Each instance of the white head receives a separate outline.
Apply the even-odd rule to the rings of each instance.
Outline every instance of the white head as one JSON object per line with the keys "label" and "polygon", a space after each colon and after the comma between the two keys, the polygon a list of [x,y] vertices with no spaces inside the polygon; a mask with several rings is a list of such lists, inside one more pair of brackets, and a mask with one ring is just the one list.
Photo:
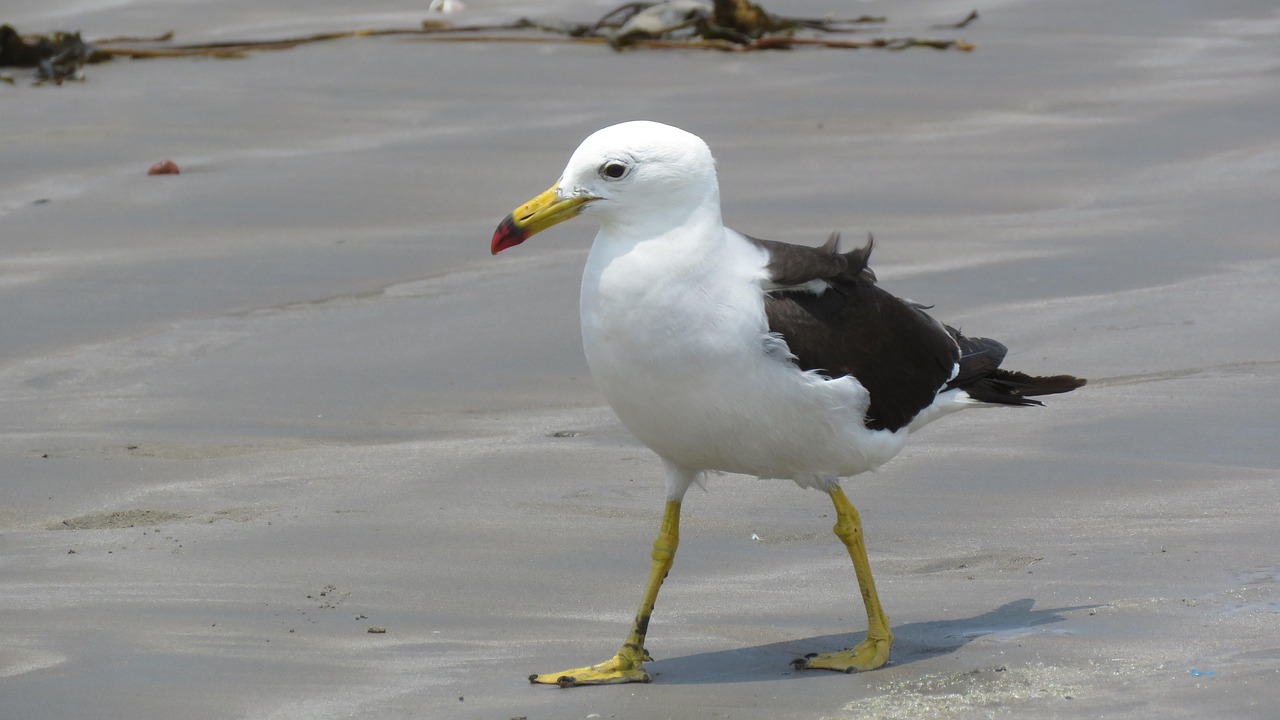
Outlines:
{"label": "white head", "polygon": [[582,213],[596,216],[606,229],[620,231],[649,229],[661,233],[661,224],[680,225],[693,212],[704,211],[719,213],[719,194],[713,158],[707,145],[697,136],[674,127],[650,121],[632,121],[608,127],[589,135],[573,154],[559,180],[552,187],[513,212],[500,225],[493,239],[493,253],[520,243],[537,232]]}

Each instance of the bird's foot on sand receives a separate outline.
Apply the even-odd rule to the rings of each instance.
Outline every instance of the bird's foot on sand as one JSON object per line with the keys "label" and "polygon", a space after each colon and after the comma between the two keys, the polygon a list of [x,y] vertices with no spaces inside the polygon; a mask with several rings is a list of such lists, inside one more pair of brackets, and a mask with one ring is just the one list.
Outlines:
{"label": "bird's foot on sand", "polygon": [[649,675],[642,667],[643,662],[651,659],[645,650],[627,644],[614,657],[600,664],[553,673],[532,675],[528,678],[532,684],[554,684],[564,688],[580,685],[594,685],[631,683],[635,682],[646,683],[652,681]]}
{"label": "bird's foot on sand", "polygon": [[832,653],[810,654],[791,662],[798,669],[828,669],[848,673],[872,670],[885,665],[888,659],[892,638],[869,638],[852,648]]}

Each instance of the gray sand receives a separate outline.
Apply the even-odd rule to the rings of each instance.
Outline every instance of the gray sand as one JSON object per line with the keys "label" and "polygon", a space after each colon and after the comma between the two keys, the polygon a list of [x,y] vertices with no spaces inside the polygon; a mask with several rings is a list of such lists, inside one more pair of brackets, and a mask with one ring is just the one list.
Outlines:
{"label": "gray sand", "polygon": [[[613,53],[597,47],[346,41],[235,60],[133,61],[89,67],[87,82],[53,89],[0,85],[0,718],[666,718],[1275,717],[1280,681],[1280,408],[1280,15],[1272,2],[990,3],[964,35],[974,52]],[[635,609],[662,500],[659,462],[622,430],[594,389],[577,345],[576,282],[593,226],[572,222],[492,259],[487,239],[504,213],[550,184],[581,137],[609,123],[643,116],[699,132],[718,155],[727,222],[759,236],[817,244],[831,229],[878,238],[874,264],[886,289],[935,306],[938,317],[1009,344],[1013,368],[1084,375],[1092,384],[1039,410],[969,412],[929,427],[885,470],[845,484],[865,521],[873,564],[897,639],[891,666],[858,676],[790,672],[791,657],[850,645],[864,628],[855,584],[823,496],[781,483],[725,475],[687,498],[682,548],[650,629],[653,685],[563,690],[528,685],[526,675],[602,660],[615,650]],[[415,23],[427,5],[373,4],[356,16],[339,3],[81,3],[17,0],[1,19],[26,30],[80,28],[89,36],[177,31],[184,38],[266,37],[295,31]],[[884,34],[944,34],[927,26],[962,18],[970,4],[860,3],[856,11],[890,15]],[[612,3],[517,6],[472,0],[465,21],[592,17]],[[168,156],[183,168],[178,177],[145,177],[147,166]],[[840,9],[808,0],[786,10],[818,15]]]}

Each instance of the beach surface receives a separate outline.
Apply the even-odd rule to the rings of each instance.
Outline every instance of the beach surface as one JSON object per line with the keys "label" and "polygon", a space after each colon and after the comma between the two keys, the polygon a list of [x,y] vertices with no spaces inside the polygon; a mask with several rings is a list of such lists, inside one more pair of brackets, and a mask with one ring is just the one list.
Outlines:
{"label": "beach surface", "polygon": [[[980,4],[981,20],[961,30],[936,29],[973,9],[958,2],[859,3],[855,11],[890,18],[869,35],[963,37],[975,51],[614,52],[602,46],[355,38],[230,59],[119,60],[87,67],[85,81],[35,88],[20,70],[0,94],[0,719],[637,718],[1274,718],[1280,695],[1280,20],[1275,2],[1008,2]],[[964,413],[931,425],[883,470],[844,482],[864,521],[872,566],[897,640],[887,668],[856,675],[792,671],[790,659],[856,643],[866,623],[827,498],[785,482],[720,475],[686,497],[682,544],[648,632],[653,684],[565,690],[529,685],[527,675],[602,661],[617,649],[636,609],[663,500],[661,463],[620,426],[593,386],[577,337],[577,280],[595,227],[579,219],[490,258],[489,237],[505,213],[554,182],[576,143],[598,127],[645,117],[699,133],[717,155],[726,224],[759,237],[816,245],[835,229],[853,243],[874,232],[880,284],[968,333],[1001,339],[1014,369],[1089,377],[1089,386],[1037,408]],[[418,24],[427,4],[262,3],[15,0],[0,18],[24,32],[79,30],[88,38],[177,32],[177,41],[211,41]],[[612,4],[469,2],[456,23],[595,19]],[[819,17],[844,8],[807,0],[777,10]],[[148,177],[147,167],[168,157],[182,174]]]}

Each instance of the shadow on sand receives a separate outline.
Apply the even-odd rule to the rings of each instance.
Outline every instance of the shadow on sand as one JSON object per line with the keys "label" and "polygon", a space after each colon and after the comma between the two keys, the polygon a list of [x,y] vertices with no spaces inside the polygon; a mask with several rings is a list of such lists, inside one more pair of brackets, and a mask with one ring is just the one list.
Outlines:
{"label": "shadow on sand", "polygon": [[[702,653],[654,661],[647,666],[656,683],[669,684],[733,683],[775,680],[782,676],[792,678],[821,677],[829,673],[791,671],[790,661],[810,652],[827,652],[848,647],[862,639],[862,633],[840,633],[737,649]],[[1067,620],[1063,613],[1100,607],[1095,605],[1034,609],[1034,599],[1025,598],[1009,602],[995,609],[969,618],[911,623],[891,627],[895,636],[891,664],[900,666],[952,652],[977,638],[997,633],[1013,633]]]}

